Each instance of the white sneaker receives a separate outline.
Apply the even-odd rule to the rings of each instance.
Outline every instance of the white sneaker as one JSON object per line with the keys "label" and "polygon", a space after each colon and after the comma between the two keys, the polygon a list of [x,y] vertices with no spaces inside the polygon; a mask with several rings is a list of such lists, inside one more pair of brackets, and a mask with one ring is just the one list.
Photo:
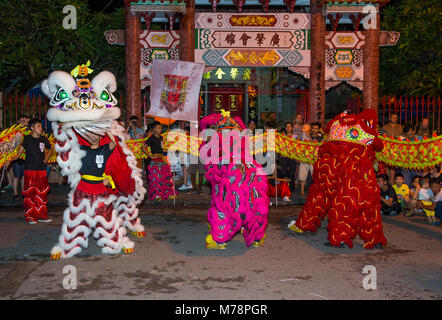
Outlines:
{"label": "white sneaker", "polygon": [[193,188],[191,184],[190,186],[188,185],[183,184],[182,186],[177,189],[180,191],[188,190]]}
{"label": "white sneaker", "polygon": [[47,223],[51,222],[53,220],[51,219],[39,219],[38,222]]}
{"label": "white sneaker", "polygon": [[289,197],[287,196],[282,199],[282,200],[286,202],[290,202],[291,201]]}
{"label": "white sneaker", "polygon": [[33,220],[29,220],[28,223],[28,224],[33,225],[33,224],[37,224],[37,222]]}

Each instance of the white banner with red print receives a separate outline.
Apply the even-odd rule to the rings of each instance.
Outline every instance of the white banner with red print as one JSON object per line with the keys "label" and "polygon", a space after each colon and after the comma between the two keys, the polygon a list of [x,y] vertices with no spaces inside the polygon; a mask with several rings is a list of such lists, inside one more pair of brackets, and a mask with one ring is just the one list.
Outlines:
{"label": "white banner with red print", "polygon": [[199,95],[204,68],[205,64],[182,61],[154,59],[152,69],[152,79],[150,99],[150,108],[147,115],[185,121],[198,121],[198,111]]}

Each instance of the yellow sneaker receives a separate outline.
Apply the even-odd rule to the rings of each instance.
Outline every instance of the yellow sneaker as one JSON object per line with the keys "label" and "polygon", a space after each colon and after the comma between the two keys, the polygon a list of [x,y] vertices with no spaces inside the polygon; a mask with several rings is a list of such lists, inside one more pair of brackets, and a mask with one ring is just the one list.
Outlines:
{"label": "yellow sneaker", "polygon": [[264,240],[266,237],[266,235],[264,235],[259,241],[255,241],[253,244],[254,247],[260,247],[264,244]]}
{"label": "yellow sneaker", "polygon": [[211,234],[210,234],[206,237],[205,242],[206,240],[206,248],[209,249],[225,250],[227,246],[227,243],[219,244],[213,240],[213,238]]}
{"label": "yellow sneaker", "polygon": [[134,252],[134,248],[127,248],[123,247],[123,252],[126,254],[132,254]]}
{"label": "yellow sneaker", "polygon": [[137,232],[133,231],[135,232],[131,232],[131,235],[137,238],[141,238],[145,237],[146,234],[143,230],[143,232]]}
{"label": "yellow sneaker", "polygon": [[289,226],[289,229],[295,232],[301,234],[305,232],[297,227],[296,226],[294,222],[293,224]]}
{"label": "yellow sneaker", "polygon": [[55,254],[51,254],[51,255],[50,259],[53,260],[59,260],[61,256],[61,253],[57,253]]}

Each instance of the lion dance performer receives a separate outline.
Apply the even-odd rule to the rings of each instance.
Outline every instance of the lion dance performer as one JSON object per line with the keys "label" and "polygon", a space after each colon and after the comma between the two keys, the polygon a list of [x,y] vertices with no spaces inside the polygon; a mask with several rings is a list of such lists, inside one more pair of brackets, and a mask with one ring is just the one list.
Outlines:
{"label": "lion dance performer", "polygon": [[148,138],[146,144],[151,148],[151,160],[148,166],[149,184],[149,200],[164,200],[176,198],[176,192],[174,189],[174,183],[172,179],[171,167],[167,158],[163,154],[163,137],[161,136],[162,126],[160,122],[155,122],[152,126],[153,134]]}
{"label": "lion dance performer", "polygon": [[[126,253],[133,253],[134,243],[126,237],[127,228],[136,236],[144,236],[144,228],[140,223],[136,206],[142,202],[145,192],[141,176],[141,170],[136,165],[136,159],[125,143],[124,129],[115,121],[120,115],[120,110],[116,106],[117,102],[112,93],[116,90],[116,79],[112,73],[105,71],[101,72],[90,81],[87,77],[93,70],[88,68],[90,62],[86,65],[78,66],[71,72],[72,76],[62,71],[54,71],[42,84],[42,90],[50,99],[51,108],[47,114],[48,120],[52,121],[52,129],[57,142],[55,148],[58,154],[57,160],[63,175],[67,175],[72,189],[68,196],[69,207],[64,211],[63,220],[59,241],[51,250],[51,259],[67,258],[75,255],[88,246],[88,238],[92,232],[103,253],[117,254],[122,250]],[[111,184],[113,189],[108,188],[105,184]]]}
{"label": "lion dance performer", "polygon": [[375,154],[383,149],[383,144],[376,131],[377,115],[371,108],[357,115],[349,115],[342,113],[329,122],[326,128],[326,132],[329,136],[318,152],[318,160],[314,163],[313,180],[306,202],[297,220],[290,223],[289,228],[295,232],[302,233],[306,231],[315,232],[320,225],[323,218],[328,214],[328,239],[330,245],[340,247],[345,244],[352,249],[354,236],[359,235],[365,243],[364,248],[368,249],[385,246],[387,241],[384,237],[380,212],[380,191],[373,166]]}
{"label": "lion dance performer", "polygon": [[[205,117],[201,120],[201,130],[211,127],[216,130],[210,141],[201,145],[200,150],[210,145],[217,150],[213,157],[210,154],[209,159],[216,159],[216,161],[205,161],[206,179],[212,186],[212,196],[211,207],[208,212],[210,232],[206,239],[206,249],[226,249],[228,243],[240,230],[245,240],[246,246],[260,247],[264,242],[270,200],[267,195],[267,178],[262,172],[262,167],[253,159],[249,153],[248,145],[244,143],[247,135],[239,136],[240,131],[247,128],[239,117],[231,118],[229,113],[223,110],[221,114],[212,114]],[[230,147],[232,151],[227,162],[222,159],[227,150],[223,150],[222,134],[223,129],[227,129],[239,135],[230,135]],[[247,164],[246,159],[251,159]]]}

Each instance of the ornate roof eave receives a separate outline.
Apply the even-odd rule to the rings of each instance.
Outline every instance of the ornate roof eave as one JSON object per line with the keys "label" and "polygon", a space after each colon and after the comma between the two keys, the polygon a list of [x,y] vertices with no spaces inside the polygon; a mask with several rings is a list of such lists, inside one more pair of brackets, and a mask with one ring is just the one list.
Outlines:
{"label": "ornate roof eave", "polygon": [[186,11],[187,2],[192,0],[132,0],[124,0],[125,7],[130,7],[130,11],[133,12],[180,12],[185,13]]}
{"label": "ornate roof eave", "polygon": [[325,0],[325,4],[328,6],[359,6],[374,5],[378,5],[382,7],[386,5],[391,1],[389,0]]}

